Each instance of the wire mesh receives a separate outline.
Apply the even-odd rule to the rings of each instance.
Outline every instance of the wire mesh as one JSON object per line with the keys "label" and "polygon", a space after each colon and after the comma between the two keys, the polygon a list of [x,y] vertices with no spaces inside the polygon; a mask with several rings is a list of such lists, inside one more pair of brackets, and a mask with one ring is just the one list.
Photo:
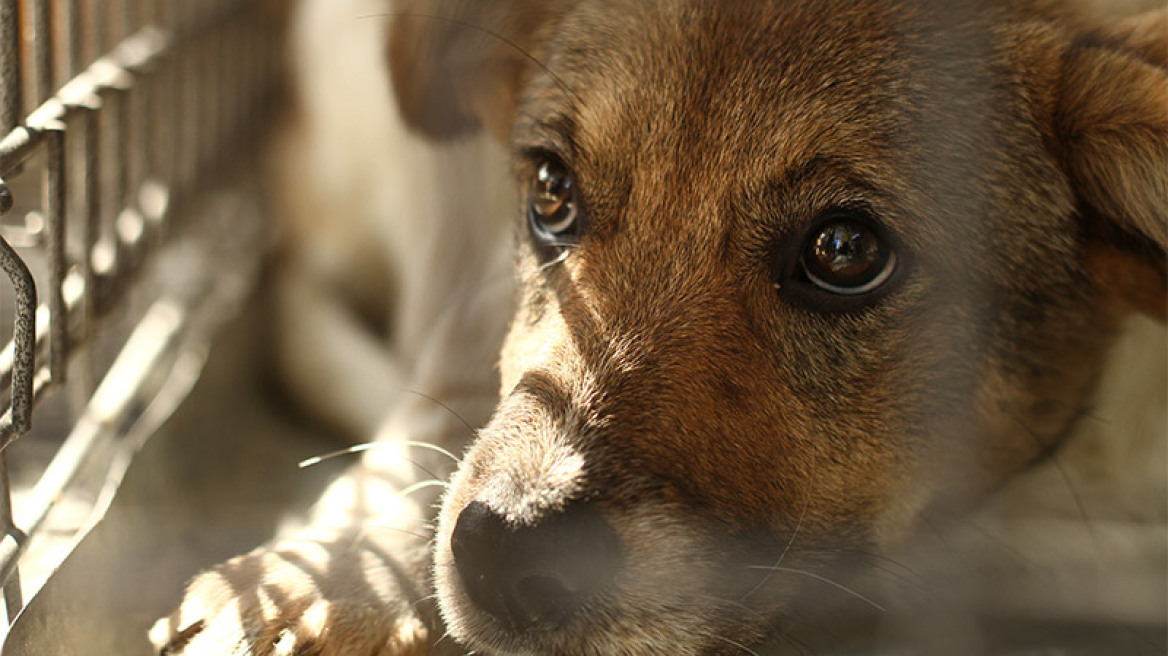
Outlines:
{"label": "wire mesh", "polygon": [[[29,541],[89,453],[85,443],[58,454],[52,465],[53,480],[37,486],[31,512],[19,513],[24,525],[14,522],[7,448],[30,431],[38,400],[67,381],[69,361],[101,331],[103,318],[116,308],[151,254],[164,241],[185,199],[196,194],[198,179],[253,126],[271,86],[272,31],[266,27],[261,1],[241,0],[0,0],[0,216],[0,266],[7,276],[15,299],[11,340],[0,353],[0,401],[8,404],[0,418],[0,580],[10,623],[25,604],[18,565]],[[38,276],[44,299],[38,305]],[[39,199],[26,196],[39,186]]]}

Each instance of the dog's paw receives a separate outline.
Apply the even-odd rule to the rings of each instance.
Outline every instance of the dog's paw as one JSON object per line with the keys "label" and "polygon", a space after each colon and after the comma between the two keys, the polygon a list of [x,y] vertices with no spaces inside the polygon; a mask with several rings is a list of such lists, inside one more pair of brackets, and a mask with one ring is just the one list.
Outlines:
{"label": "dog's paw", "polygon": [[429,653],[430,634],[416,606],[422,595],[417,587],[426,567],[415,557],[394,557],[364,539],[303,539],[284,542],[231,560],[192,579],[180,606],[171,616],[158,621],[149,633],[159,656],[421,656]]}

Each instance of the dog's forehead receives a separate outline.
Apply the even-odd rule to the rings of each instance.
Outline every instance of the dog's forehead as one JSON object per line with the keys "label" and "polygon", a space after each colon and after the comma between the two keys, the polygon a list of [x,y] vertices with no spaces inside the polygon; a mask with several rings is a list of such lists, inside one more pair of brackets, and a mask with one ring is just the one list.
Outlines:
{"label": "dog's forehead", "polygon": [[893,139],[898,126],[895,106],[906,66],[897,35],[898,13],[871,3],[810,3],[724,0],[720,2],[699,1],[652,3],[584,3],[566,19],[547,57],[546,68],[538,72],[519,124],[520,139],[547,136],[568,146],[585,170],[591,163],[614,179],[629,181],[641,176],[692,177],[715,171],[737,171],[725,183],[759,184],[815,157],[880,158],[879,148]]}
{"label": "dog's forehead", "polygon": [[[1003,156],[1002,126],[1025,120],[995,59],[998,38],[986,18],[1006,10],[992,0],[948,3],[878,0],[672,0],[668,2],[584,0],[565,17],[540,49],[519,105],[513,136],[522,151],[547,149],[564,154],[582,186],[597,238],[631,227],[650,240],[655,230],[703,230],[701,235],[735,243],[732,231],[745,220],[766,223],[776,233],[793,232],[830,207],[861,201],[879,211],[903,241],[919,249],[950,249],[986,232],[979,227],[997,215],[987,209],[992,199],[984,182]],[[842,163],[829,175],[794,185],[786,184],[817,162]],[[783,188],[820,196],[800,200],[798,213],[779,207]]]}

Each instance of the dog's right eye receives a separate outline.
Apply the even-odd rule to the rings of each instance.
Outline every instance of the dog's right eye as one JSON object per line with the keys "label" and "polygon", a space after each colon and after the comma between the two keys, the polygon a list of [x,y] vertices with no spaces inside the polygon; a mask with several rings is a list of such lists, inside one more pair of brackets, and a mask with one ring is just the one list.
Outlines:
{"label": "dog's right eye", "polygon": [[879,300],[896,287],[895,282],[903,278],[903,262],[895,241],[869,211],[861,208],[841,208],[824,211],[807,231],[781,242],[771,254],[778,289],[790,300],[810,309],[832,313],[843,313],[860,310]]}
{"label": "dog's right eye", "polygon": [[540,164],[532,181],[529,198],[528,213],[532,234],[539,243],[551,246],[569,246],[577,243],[582,227],[582,219],[573,176],[566,166],[557,160],[547,159]]}
{"label": "dog's right eye", "polygon": [[896,253],[873,227],[866,222],[845,215],[830,218],[817,228],[803,251],[800,263],[804,276],[817,288],[837,295],[852,296],[865,294],[878,288],[888,280],[896,269],[897,259]]}

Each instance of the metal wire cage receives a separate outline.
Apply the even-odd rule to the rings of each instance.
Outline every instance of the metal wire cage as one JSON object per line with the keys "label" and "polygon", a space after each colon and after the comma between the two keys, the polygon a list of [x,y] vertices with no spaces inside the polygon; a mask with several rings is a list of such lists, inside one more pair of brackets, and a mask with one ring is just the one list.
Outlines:
{"label": "metal wire cage", "polygon": [[[277,76],[273,74],[276,34],[264,5],[254,0],[0,0],[0,261],[13,293],[0,316],[12,325],[11,340],[0,354],[0,443],[0,579],[9,623],[20,614],[31,586],[22,586],[20,566],[30,544],[70,485],[131,411],[141,413],[150,372],[172,368],[174,344],[199,324],[193,309],[223,284],[206,254],[224,249],[204,239],[201,259],[179,258],[161,268],[184,273],[183,282],[164,291],[140,292],[142,277],[159,276],[157,260],[191,231],[231,242],[236,252],[254,250],[255,233],[216,209],[217,224],[195,226],[198,202],[227,159],[248,155]],[[14,508],[9,464],[11,448],[46,414],[37,405],[68,382],[83,409],[52,428],[67,435],[28,495]],[[74,361],[95,347],[123,353],[109,365],[89,366],[78,383]],[[122,310],[129,297],[147,295],[147,311],[128,317]],[[125,468],[125,457],[109,457],[110,480]],[[113,329],[129,320],[130,329]]]}

